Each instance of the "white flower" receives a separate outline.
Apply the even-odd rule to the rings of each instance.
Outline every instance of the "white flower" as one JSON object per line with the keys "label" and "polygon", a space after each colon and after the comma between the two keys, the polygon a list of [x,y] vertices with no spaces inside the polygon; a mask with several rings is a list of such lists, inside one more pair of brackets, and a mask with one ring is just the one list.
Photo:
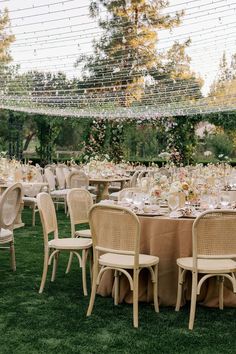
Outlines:
{"label": "white flower", "polygon": [[168,180],[167,176],[166,175],[162,175],[160,178],[160,184],[165,184]]}
{"label": "white flower", "polygon": [[168,160],[170,158],[171,154],[167,152],[162,152],[158,155],[160,158],[167,159]]}
{"label": "white flower", "polygon": [[169,193],[176,193],[181,191],[181,183],[178,181],[176,181],[172,183],[170,187]]}
{"label": "white flower", "polygon": [[204,152],[204,156],[206,156],[207,157],[212,155],[212,152],[208,150]]}

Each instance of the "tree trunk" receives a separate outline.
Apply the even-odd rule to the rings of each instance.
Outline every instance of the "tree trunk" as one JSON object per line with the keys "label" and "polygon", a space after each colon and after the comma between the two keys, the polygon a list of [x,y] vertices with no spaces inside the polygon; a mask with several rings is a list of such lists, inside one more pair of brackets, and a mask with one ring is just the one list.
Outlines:
{"label": "tree trunk", "polygon": [[26,151],[32,139],[36,134],[36,132],[33,132],[31,133],[27,136],[26,136],[23,148],[23,151]]}

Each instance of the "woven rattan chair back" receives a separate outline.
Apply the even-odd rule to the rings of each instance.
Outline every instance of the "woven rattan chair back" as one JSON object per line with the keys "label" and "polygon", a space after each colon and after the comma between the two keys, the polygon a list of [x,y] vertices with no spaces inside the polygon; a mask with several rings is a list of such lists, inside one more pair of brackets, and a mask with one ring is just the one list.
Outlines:
{"label": "woven rattan chair back", "polygon": [[136,187],[137,183],[137,180],[140,173],[140,170],[139,170],[135,171],[135,172],[131,178],[129,185],[130,183],[130,187]]}
{"label": "woven rattan chair back", "polygon": [[54,174],[57,165],[55,164],[48,164],[44,166],[44,169],[50,169]]}
{"label": "woven rattan chair back", "polygon": [[5,190],[0,199],[0,228],[8,229],[12,230],[16,219],[20,209],[22,200],[22,186],[20,183],[16,183],[10,187]]}
{"label": "woven rattan chair back", "polygon": [[66,166],[67,167],[63,167],[63,171],[66,183],[66,188],[69,188],[69,183],[68,178],[70,174],[70,171],[68,167]]}
{"label": "woven rattan chair back", "polygon": [[37,203],[40,215],[41,221],[43,227],[44,239],[45,244],[49,243],[48,242],[48,236],[50,233],[54,233],[54,238],[58,238],[58,230],[57,219],[54,204],[51,197],[48,193],[42,192],[37,195]]}
{"label": "woven rattan chair back", "polygon": [[64,189],[65,187],[66,181],[65,176],[63,171],[63,167],[61,165],[60,167],[56,167],[56,176],[59,190],[60,189]]}
{"label": "woven rattan chair back", "polygon": [[125,188],[121,190],[118,194],[118,201],[122,201],[122,199],[124,199],[127,194],[130,194],[131,196],[135,193],[140,193],[142,192],[141,188],[137,187],[132,187],[128,188]]}
{"label": "woven rattan chair back", "polygon": [[89,184],[89,179],[87,175],[82,171],[72,171],[68,177],[69,188],[83,188],[81,187],[87,188]]}
{"label": "woven rattan chair back", "polygon": [[100,251],[121,254],[127,254],[134,255],[135,263],[138,264],[138,260],[140,236],[140,225],[139,220],[135,214],[129,209],[118,206],[112,206],[95,204],[91,209],[89,213],[89,218],[92,235],[94,249]]}
{"label": "woven rattan chair back", "polygon": [[138,178],[137,178],[139,181],[146,176],[147,173],[146,170],[141,170],[140,172],[139,170]]}
{"label": "woven rattan chair back", "polygon": [[200,215],[195,221],[193,225],[193,257],[195,261],[195,266],[197,262],[197,258],[236,258],[236,210],[221,210],[217,211],[215,210],[213,211],[207,211]]}
{"label": "woven rattan chair back", "polygon": [[88,220],[89,211],[91,208],[93,204],[93,200],[91,195],[87,190],[78,188],[72,188],[67,194],[67,203],[69,211],[69,213],[71,221],[71,225],[75,225],[79,224],[88,223],[89,219]]}
{"label": "woven rattan chair back", "polygon": [[38,182],[42,181],[42,176],[39,169],[35,166],[30,165],[32,166],[30,166],[30,170],[32,173],[32,177],[30,181],[31,182],[35,182],[39,181]]}
{"label": "woven rattan chair back", "polygon": [[44,172],[44,175],[47,183],[48,183],[50,191],[55,190],[56,186],[55,181],[55,177],[53,173],[50,168],[46,168]]}

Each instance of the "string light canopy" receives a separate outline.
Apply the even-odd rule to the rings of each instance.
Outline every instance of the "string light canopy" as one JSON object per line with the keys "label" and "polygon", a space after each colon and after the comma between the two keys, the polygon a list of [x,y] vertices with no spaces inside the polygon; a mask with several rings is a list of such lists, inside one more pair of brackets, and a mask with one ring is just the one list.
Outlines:
{"label": "string light canopy", "polygon": [[[236,110],[236,78],[236,28],[235,24],[236,2],[232,0],[166,0],[139,1],[126,0],[125,7],[118,2],[106,1],[109,6],[102,6],[100,0],[62,0],[28,0],[21,5],[15,0],[7,0],[0,3],[0,16],[4,15],[4,8],[8,9],[9,22],[4,29],[4,33],[15,34],[15,41],[9,46],[13,61],[9,64],[1,66],[0,108],[32,113],[70,117],[102,118],[123,120],[127,119],[146,120],[172,116],[184,116]],[[225,76],[217,79],[220,64]]]}

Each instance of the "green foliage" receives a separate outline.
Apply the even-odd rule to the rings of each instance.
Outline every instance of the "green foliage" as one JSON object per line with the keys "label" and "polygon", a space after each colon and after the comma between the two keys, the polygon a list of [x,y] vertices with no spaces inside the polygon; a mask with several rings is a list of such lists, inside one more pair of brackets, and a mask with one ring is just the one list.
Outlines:
{"label": "green foliage", "polygon": [[[196,125],[199,121],[199,117],[195,116],[180,116],[174,117],[169,119],[169,126],[166,132],[166,136],[168,140],[168,148],[169,152],[173,153],[174,161],[176,163],[181,163],[188,164],[194,162],[194,158],[197,140],[196,141],[195,128]],[[178,157],[179,158],[175,159],[176,152],[179,153]]]}
{"label": "green foliage", "polygon": [[115,122],[109,122],[110,133],[109,136],[109,155],[114,162],[118,163],[124,158],[123,151],[124,131],[124,127],[121,121],[119,124],[119,122],[113,121]]}
{"label": "green foliage", "polygon": [[0,111],[0,123],[1,121],[0,128],[0,152],[3,151],[7,151],[8,149],[8,115],[7,111],[1,110]]}
{"label": "green foliage", "polygon": [[63,127],[59,133],[58,137],[56,138],[55,143],[56,144],[58,149],[63,150],[71,150],[75,151],[82,150],[83,152],[84,147],[87,143],[89,138],[90,127],[92,120],[90,119],[82,118],[84,119],[72,118],[64,118],[66,119],[61,118],[61,124]]}
{"label": "green foliage", "polygon": [[220,134],[211,135],[207,138],[206,143],[207,150],[209,149],[214,151],[215,157],[218,158],[220,154],[221,155],[227,156],[229,157],[232,155],[234,147],[232,141],[227,134],[222,133]]}
{"label": "green foliage", "polygon": [[236,128],[236,111],[230,111],[228,112],[223,112],[213,113],[209,115],[206,116],[209,122],[218,126],[222,127],[222,128],[227,131],[235,130]]}
{"label": "green foliage", "polygon": [[61,122],[61,118],[56,117],[52,117],[37,115],[34,116],[34,117],[37,127],[37,135],[39,143],[39,145],[36,149],[36,152],[39,154],[40,158],[41,165],[43,166],[47,164],[52,162],[53,154],[53,153],[55,149],[55,141],[59,134],[62,128],[63,128]]}
{"label": "green foliage", "polygon": [[94,156],[100,156],[105,154],[108,152],[106,147],[107,137],[107,120],[102,118],[97,120],[93,120],[90,125],[89,134],[87,142],[85,146],[84,147],[84,154],[85,156],[90,158]]}

